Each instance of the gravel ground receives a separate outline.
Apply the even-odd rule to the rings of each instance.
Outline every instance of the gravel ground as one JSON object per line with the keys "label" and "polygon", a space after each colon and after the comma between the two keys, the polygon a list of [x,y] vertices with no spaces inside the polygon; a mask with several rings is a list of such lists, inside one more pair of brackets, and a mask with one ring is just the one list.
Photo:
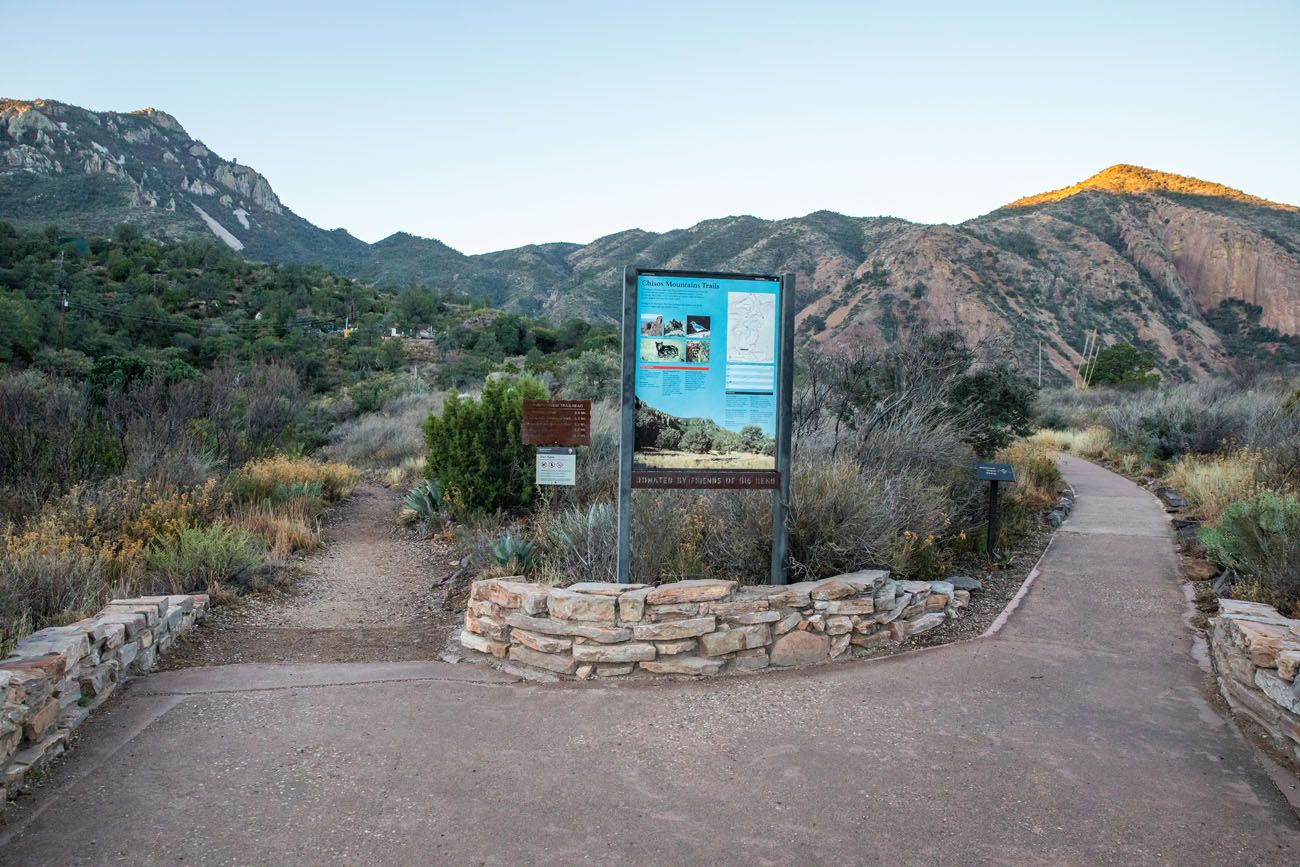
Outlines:
{"label": "gravel ground", "polygon": [[1052,531],[1046,524],[1040,524],[1021,541],[1014,560],[1009,567],[990,569],[979,561],[959,565],[951,574],[969,576],[981,581],[983,589],[972,592],[970,605],[962,610],[958,618],[874,655],[884,655],[902,650],[948,643],[973,638],[983,633],[1002,612],[1019,590],[1042,555],[1052,537]]}
{"label": "gravel ground", "polygon": [[373,662],[436,659],[458,618],[441,605],[443,582],[457,571],[453,554],[445,544],[399,525],[399,494],[366,480],[347,502],[331,512],[325,531],[323,548],[299,565],[300,576],[285,592],[250,595],[232,605],[217,608],[207,623],[165,660],[165,668],[256,662]]}

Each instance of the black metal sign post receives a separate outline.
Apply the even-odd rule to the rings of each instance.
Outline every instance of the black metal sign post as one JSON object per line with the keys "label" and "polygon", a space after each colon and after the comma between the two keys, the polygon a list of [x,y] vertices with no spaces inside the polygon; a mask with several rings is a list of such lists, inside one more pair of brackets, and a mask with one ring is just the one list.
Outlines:
{"label": "black metal sign post", "polygon": [[995,558],[995,550],[998,533],[998,520],[999,516],[998,499],[999,480],[991,480],[989,485],[988,506],[989,512],[986,543],[987,558],[991,563]]}
{"label": "black metal sign post", "polygon": [[987,559],[991,562],[995,559],[995,551],[998,532],[999,510],[998,506],[999,484],[1003,481],[1015,483],[1016,479],[1011,464],[989,463],[976,464],[975,473],[976,479],[989,480],[989,509],[986,542]]}

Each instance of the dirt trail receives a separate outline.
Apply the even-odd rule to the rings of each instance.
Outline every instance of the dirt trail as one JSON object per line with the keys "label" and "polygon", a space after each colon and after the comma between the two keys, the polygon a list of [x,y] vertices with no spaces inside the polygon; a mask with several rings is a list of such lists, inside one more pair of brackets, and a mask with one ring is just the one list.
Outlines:
{"label": "dirt trail", "polygon": [[397,522],[400,495],[373,482],[363,482],[348,501],[332,511],[325,529],[323,548],[301,562],[302,575],[285,594],[256,595],[215,613],[209,624],[167,661],[168,668],[248,662],[371,662],[437,659],[455,617],[441,609],[439,587],[455,569],[446,545],[420,537]]}

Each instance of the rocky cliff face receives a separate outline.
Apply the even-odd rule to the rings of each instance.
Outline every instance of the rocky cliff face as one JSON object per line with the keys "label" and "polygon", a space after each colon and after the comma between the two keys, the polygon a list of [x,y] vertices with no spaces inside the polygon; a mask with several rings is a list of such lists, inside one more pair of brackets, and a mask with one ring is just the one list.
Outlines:
{"label": "rocky cliff face", "polygon": [[97,113],[55,102],[0,100],[0,123],[6,132],[2,164],[34,174],[68,178],[102,175],[125,182],[127,197],[138,206],[176,211],[178,196],[217,214],[216,218],[250,231],[260,212],[283,215],[284,209],[265,178],[253,170],[215,157],[202,143],[191,139],[174,117],[151,108],[127,114]]}
{"label": "rocky cliff face", "polygon": [[222,158],[191,137],[172,115],[150,108],[128,113],[95,112],[55,101],[0,99],[0,218],[30,226],[54,224],[85,232],[107,232],[120,223],[132,223],[159,237],[212,236],[236,250],[266,259],[338,263],[367,250],[364,242],[320,230],[284,207],[266,178],[252,168]]}
{"label": "rocky cliff face", "polygon": [[[628,230],[582,245],[557,242],[469,257],[435,240],[399,233],[370,246],[341,230],[325,231],[298,217],[278,199],[267,179],[251,168],[217,156],[164,111],[94,112],[52,101],[0,100],[0,218],[34,228],[54,223],[81,232],[106,232],[125,221],[163,237],[210,236],[254,258],[284,262],[319,263],[357,277],[400,283],[418,282],[485,296],[495,304],[546,316],[616,319],[621,308],[621,269],[626,265],[726,271],[793,272],[798,276],[800,337],[826,343],[890,338],[919,327],[956,327],[975,337],[999,338],[1012,345],[1027,368],[1035,367],[1040,341],[1049,378],[1066,379],[1075,370],[1087,335],[1095,329],[1104,342],[1131,341],[1154,350],[1167,374],[1196,377],[1220,370],[1235,353],[1300,357],[1300,210],[1220,185],[1132,166],[1115,166],[1070,187],[1024,198],[959,226],[925,226],[890,218],[855,218],[824,211],[778,222],[731,216],[664,233]],[[1221,331],[1246,311],[1242,334]]]}

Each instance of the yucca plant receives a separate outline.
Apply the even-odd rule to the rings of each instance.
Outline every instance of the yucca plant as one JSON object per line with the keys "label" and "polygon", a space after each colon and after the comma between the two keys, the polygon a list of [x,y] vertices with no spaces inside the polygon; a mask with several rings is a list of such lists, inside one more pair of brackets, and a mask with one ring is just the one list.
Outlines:
{"label": "yucca plant", "polygon": [[421,522],[428,524],[442,512],[442,502],[440,484],[435,480],[426,480],[409,491],[404,500],[404,506],[416,515]]}
{"label": "yucca plant", "polygon": [[500,567],[509,567],[522,573],[526,573],[532,570],[535,557],[534,543],[526,540],[515,534],[505,534],[495,543],[489,549],[490,558]]}

